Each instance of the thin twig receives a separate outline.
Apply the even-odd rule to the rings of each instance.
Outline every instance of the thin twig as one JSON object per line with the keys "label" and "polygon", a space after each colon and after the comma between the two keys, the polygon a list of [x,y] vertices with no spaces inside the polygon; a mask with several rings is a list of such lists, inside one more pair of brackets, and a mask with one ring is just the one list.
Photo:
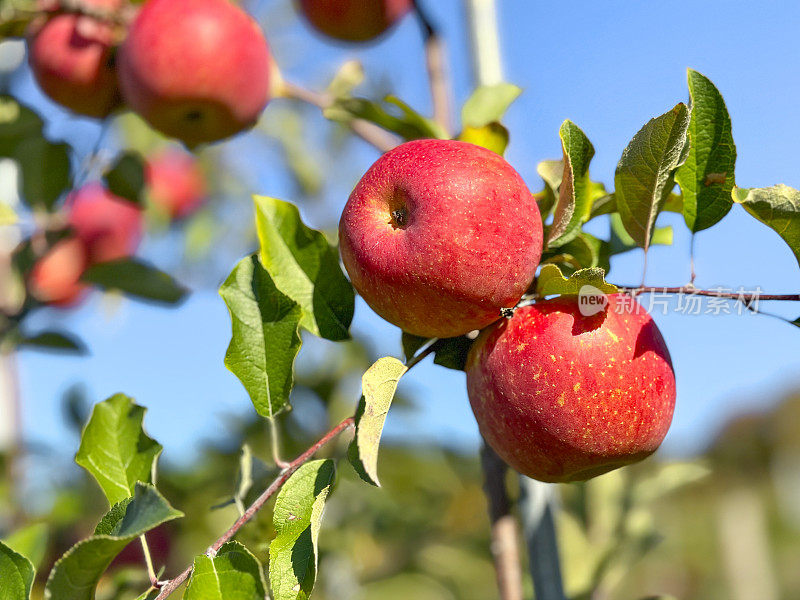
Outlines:
{"label": "thin twig", "polygon": [[414,0],[414,7],[422,28],[425,41],[426,66],[428,74],[433,110],[433,118],[449,136],[451,131],[451,110],[450,79],[448,75],[446,53],[444,43],[437,29],[434,25],[427,12],[422,6],[421,0]]}
{"label": "thin twig", "polygon": [[[267,502],[286,482],[294,472],[304,464],[322,447],[355,424],[355,417],[348,417],[331,430],[290,463],[259,497],[250,506],[230,528],[207,549],[206,555],[213,558],[222,546],[232,538]],[[156,587],[163,588],[155,600],[163,600],[169,596],[189,578],[194,567],[190,566],[172,580],[157,582]],[[429,340],[428,345],[405,363],[407,372],[436,350],[439,345],[439,339]]]}
{"label": "thin twig", "polygon": [[[383,153],[387,152],[400,144],[400,140],[395,136],[372,123],[361,119],[352,119],[347,124],[354,133]],[[328,94],[314,91],[289,82],[285,81],[281,83],[283,95],[288,98],[304,102],[317,107],[324,111],[333,105],[335,99]]]}
{"label": "thin twig", "polygon": [[[213,558],[222,546],[232,538],[267,502],[283,485],[293,473],[309,460],[317,451],[340,434],[354,425],[354,418],[350,416],[328,432],[293,461],[289,465],[251,505],[239,519],[207,549],[206,554]],[[188,579],[192,571],[192,565],[174,579],[162,583],[163,587],[155,600],[163,600],[169,596]]]}
{"label": "thin twig", "polygon": [[273,461],[279,469],[286,469],[289,465],[286,461],[282,460],[280,452],[280,445],[279,432],[275,417],[268,418],[270,441]]}
{"label": "thin twig", "polygon": [[800,301],[800,294],[762,294],[757,292],[714,290],[705,290],[696,288],[693,286],[689,285],[678,287],[665,287],[643,286],[635,287],[621,286],[617,286],[620,291],[628,294],[635,295],[649,293],[680,294],[692,295],[723,298],[746,302],[752,302],[753,300],[764,301],[791,301],[796,302]]}
{"label": "thin twig", "polygon": [[511,512],[511,502],[509,498],[505,478],[508,467],[484,441],[481,451],[481,462],[485,477],[484,490],[487,499],[491,528],[491,552],[493,556],[500,600],[522,600],[521,572],[516,521]]}

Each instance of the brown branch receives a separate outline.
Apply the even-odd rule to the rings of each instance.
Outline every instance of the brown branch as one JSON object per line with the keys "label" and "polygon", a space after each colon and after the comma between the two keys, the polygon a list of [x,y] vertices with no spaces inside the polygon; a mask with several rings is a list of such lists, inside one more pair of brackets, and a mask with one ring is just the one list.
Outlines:
{"label": "brown branch", "polygon": [[[235,535],[267,502],[277,492],[296,470],[304,464],[321,448],[340,434],[354,425],[354,417],[349,417],[332,429],[294,460],[288,466],[253,503],[235,523],[207,549],[206,555],[214,557],[221,547]],[[192,571],[192,565],[179,575],[171,580],[161,583],[162,588],[156,600],[163,600],[169,596],[188,579]]]}
{"label": "brown branch", "polygon": [[[395,136],[372,123],[361,119],[352,119],[347,124],[354,133],[383,153],[387,152],[400,144],[400,140]],[[313,91],[292,83],[284,81],[281,86],[284,97],[304,102],[317,107],[324,111],[332,106],[335,99],[329,94]]]}
{"label": "brown branch", "polygon": [[488,509],[491,526],[491,551],[493,555],[498,587],[501,600],[522,600],[521,570],[517,536],[517,521],[511,513],[511,503],[509,498],[505,479],[507,467],[500,457],[484,442],[481,451],[481,462],[485,477],[484,490],[488,504]]}
{"label": "brown branch", "polygon": [[436,28],[426,12],[422,7],[420,0],[414,0],[414,7],[422,28],[425,39],[425,55],[433,108],[433,120],[438,123],[449,136],[451,129],[450,79],[448,73],[446,55],[444,43]]}
{"label": "brown branch", "polygon": [[635,295],[649,293],[681,294],[723,298],[751,303],[753,300],[764,301],[800,301],[800,294],[763,294],[756,292],[731,292],[723,290],[708,290],[698,289],[690,285],[679,287],[664,287],[642,286],[637,287],[617,286],[620,291],[628,294]]}

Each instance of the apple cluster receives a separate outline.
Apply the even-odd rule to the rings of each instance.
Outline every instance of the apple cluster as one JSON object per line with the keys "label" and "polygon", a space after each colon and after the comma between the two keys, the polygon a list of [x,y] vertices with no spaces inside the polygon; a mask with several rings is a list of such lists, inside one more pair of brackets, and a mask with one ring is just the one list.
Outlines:
{"label": "apple cluster", "polygon": [[[252,126],[268,103],[278,76],[267,42],[259,25],[232,0],[147,0],[129,24],[113,18],[131,8],[125,0],[80,0],[85,12],[65,11],[58,0],[47,0],[42,5],[42,14],[32,23],[28,34],[29,62],[35,78],[42,90],[52,99],[76,113],[102,119],[126,105],[164,135],[180,140],[189,147],[225,139]],[[324,34],[337,40],[360,42],[374,39],[412,9],[412,0],[298,0],[298,8],[312,26]]]}
{"label": "apple cluster", "polygon": [[113,194],[100,184],[92,182],[70,193],[65,202],[65,210],[68,227],[67,235],[54,244],[33,266],[28,279],[28,286],[32,296],[40,302],[60,307],[70,307],[78,303],[88,290],[87,285],[81,281],[81,277],[87,268],[93,265],[129,257],[136,251],[142,236],[142,211],[138,206]]}
{"label": "apple cluster", "polygon": [[190,147],[227,138],[253,125],[269,100],[272,63],[269,47],[258,24],[238,6],[228,0],[147,0],[129,26],[117,25],[111,18],[103,19],[93,13],[107,12],[109,16],[121,13],[124,0],[83,0],[87,15],[64,11],[55,0],[31,26],[28,38],[30,66],[39,85],[50,98],[77,113],[102,119],[125,104],[160,132],[182,141]]}
{"label": "apple cluster", "polygon": [[611,294],[604,309],[591,315],[582,314],[576,297],[563,296],[553,299],[521,303],[535,276],[542,252],[543,226],[537,203],[520,175],[497,153],[465,142],[445,140],[421,140],[408,142],[383,155],[366,173],[347,200],[339,225],[341,257],[356,290],[378,315],[409,333],[429,338],[450,338],[481,330],[467,357],[466,375],[469,400],[484,440],[510,465],[525,475],[547,482],[583,480],[647,457],[658,448],[671,423],[675,399],[675,379],[669,352],[653,320],[634,299]]}

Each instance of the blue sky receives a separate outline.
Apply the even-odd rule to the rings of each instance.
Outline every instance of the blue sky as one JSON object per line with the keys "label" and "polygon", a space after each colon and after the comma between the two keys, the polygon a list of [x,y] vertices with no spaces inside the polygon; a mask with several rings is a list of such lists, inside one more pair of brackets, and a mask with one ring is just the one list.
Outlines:
{"label": "blue sky", "polygon": [[[738,151],[737,184],[748,188],[783,183],[800,188],[800,113],[796,108],[800,90],[800,47],[796,44],[800,7],[796,2],[753,3],[722,1],[653,3],[616,0],[555,2],[499,0],[506,79],[526,90],[506,118],[513,140],[506,156],[535,190],[541,186],[535,170],[538,160],[560,157],[558,127],[566,117],[580,125],[596,147],[592,176],[610,185],[616,163],[627,142],[648,119],[687,99],[686,67],[697,69],[712,79],[726,98]],[[189,460],[203,439],[224,437],[225,416],[253,410],[242,387],[222,364],[230,333],[227,311],[213,289],[198,290],[180,309],[168,310],[130,301],[109,304],[98,295],[76,312],[46,311],[36,316],[36,326],[59,324],[81,336],[93,351],[90,357],[69,357],[24,351],[18,357],[27,438],[53,442],[73,453],[75,442],[63,425],[59,397],[70,384],[83,381],[94,400],[123,390],[148,407],[147,428],[172,460]],[[688,455],[702,448],[728,415],[777,400],[784,391],[800,385],[800,331],[773,318],[751,316],[685,316],[672,312],[654,315],[671,351],[678,381],[678,398],[673,425],[664,446],[664,455]],[[371,81],[389,81],[402,98],[421,110],[429,109],[419,30],[409,18],[379,44],[362,48],[334,46],[315,37],[293,18],[282,2],[261,2],[257,9],[288,79],[320,87],[343,59],[360,58]],[[697,286],[759,287],[768,292],[796,292],[800,287],[800,268],[780,237],[736,208],[716,227],[696,239]],[[470,452],[478,447],[477,431],[466,397],[463,375],[425,363],[410,373],[402,385],[421,407],[413,416],[390,415],[387,436],[443,441]],[[433,16],[442,27],[449,48],[457,104],[463,103],[472,88],[462,1],[428,0]],[[266,150],[246,136],[229,143],[230,154],[254,175],[254,192],[291,199],[292,192],[273,149]],[[308,221],[320,228],[333,224],[351,186],[376,157],[372,150],[357,141],[344,169],[336,169],[322,205],[300,207]],[[689,279],[689,236],[679,216],[667,215],[662,222],[675,228],[675,245],[651,250],[647,280],[650,285],[681,285]],[[399,355],[398,332],[358,302],[354,327],[382,354]],[[614,261],[611,279],[618,283],[637,283],[641,278],[642,254],[638,250]],[[58,117],[52,122],[54,134],[92,133],[92,126]],[[170,266],[163,243],[146,242],[143,254],[160,265]],[[800,305],[761,306],[793,318],[800,316]],[[21,86],[37,104],[42,100],[25,80]],[[327,127],[320,116],[310,120],[311,132]],[[226,271],[211,275],[221,281]]]}

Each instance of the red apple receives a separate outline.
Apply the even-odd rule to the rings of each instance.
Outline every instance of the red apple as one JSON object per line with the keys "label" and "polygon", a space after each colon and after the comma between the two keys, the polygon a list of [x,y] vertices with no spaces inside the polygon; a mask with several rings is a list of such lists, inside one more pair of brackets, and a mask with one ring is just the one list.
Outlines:
{"label": "red apple", "polygon": [[413,0],[299,0],[298,5],[303,15],[315,29],[328,36],[342,41],[358,42],[370,40],[380,35],[413,8]]}
{"label": "red apple", "polygon": [[343,261],[355,288],[373,310],[388,321],[415,335],[430,337],[452,337],[485,327],[501,317],[501,309],[516,305],[534,277],[542,251],[542,224],[536,202],[519,174],[501,156],[482,147],[458,141],[420,140],[403,144],[382,156],[367,172],[354,189],[344,209],[339,226],[340,247]]}
{"label": "red apple", "polygon": [[[40,87],[50,98],[74,112],[96,118],[104,118],[121,103],[113,57],[115,38],[114,26],[89,16],[46,11],[45,15],[33,22],[28,38],[28,57],[33,74]],[[119,8],[121,0],[84,0],[88,6],[112,10]]]}
{"label": "red apple", "polygon": [[229,0],[148,0],[134,21],[118,56],[119,77],[124,97],[130,106],[156,129],[191,146],[227,138],[253,125],[269,100],[271,59],[268,45],[257,23],[240,8]]}
{"label": "red apple", "polygon": [[79,302],[87,290],[87,286],[79,281],[88,263],[88,254],[85,246],[82,241],[76,238],[68,238],[59,241],[41,258],[34,265],[28,279],[28,285],[31,295],[41,302],[63,308],[73,306]]}
{"label": "red apple", "polygon": [[205,200],[207,192],[206,180],[204,174],[193,155],[179,150],[171,149],[155,156],[148,160],[146,171],[149,199],[157,208],[165,213],[172,219],[180,219],[192,214]]}
{"label": "red apple", "polygon": [[480,334],[469,355],[466,370],[470,402],[484,440],[511,466],[526,476],[549,482],[581,481],[643,459],[658,449],[670,425],[675,401],[675,379],[669,352],[654,321],[634,299],[611,294],[607,308],[591,316],[582,315],[577,298],[562,297],[519,308],[511,319],[501,321]]}
{"label": "red apple", "polygon": [[143,224],[141,208],[115,195],[98,183],[90,183],[71,193],[67,200],[68,221],[78,238],[86,244],[91,264],[110,261],[130,256],[135,252],[141,240]]}

